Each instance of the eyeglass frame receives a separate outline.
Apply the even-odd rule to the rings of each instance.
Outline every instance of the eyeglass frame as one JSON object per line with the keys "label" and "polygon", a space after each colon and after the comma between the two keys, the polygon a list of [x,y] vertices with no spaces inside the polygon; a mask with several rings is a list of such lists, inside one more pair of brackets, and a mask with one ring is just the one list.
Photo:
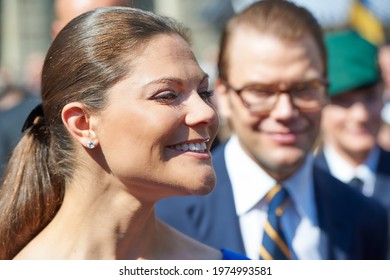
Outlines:
{"label": "eyeglass frame", "polygon": [[[289,96],[292,104],[300,111],[311,111],[316,110],[320,108],[328,102],[327,88],[329,87],[329,83],[327,79],[323,78],[317,78],[312,80],[304,81],[299,83],[295,83],[295,89],[294,87],[294,83],[292,87],[283,90],[276,84],[269,85],[258,83],[254,83],[246,85],[238,89],[230,85],[226,80],[222,80],[222,82],[226,87],[234,92],[238,95],[242,102],[244,106],[250,109],[253,105],[244,100],[241,94],[243,90],[250,89],[254,89],[259,85],[264,87],[264,89],[270,90],[277,95],[275,101],[269,109],[262,111],[257,112],[254,110],[250,111],[253,113],[257,113],[261,114],[264,113],[268,113],[272,111],[279,98],[279,95],[286,92]],[[297,85],[311,84],[309,83],[317,83],[316,88],[314,86],[313,89],[321,89],[321,87],[325,87],[323,102],[320,102],[319,106],[315,108],[303,108],[294,103],[294,98],[291,92],[292,90],[297,89]]]}

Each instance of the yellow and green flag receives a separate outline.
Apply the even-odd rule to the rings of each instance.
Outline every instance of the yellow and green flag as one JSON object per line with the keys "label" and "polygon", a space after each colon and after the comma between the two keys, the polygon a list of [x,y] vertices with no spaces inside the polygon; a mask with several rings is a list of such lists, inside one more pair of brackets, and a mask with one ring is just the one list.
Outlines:
{"label": "yellow and green flag", "polygon": [[367,40],[376,45],[379,45],[383,43],[385,39],[384,29],[380,20],[374,14],[369,8],[371,0],[355,0],[351,8],[349,20],[352,27],[363,37]]}

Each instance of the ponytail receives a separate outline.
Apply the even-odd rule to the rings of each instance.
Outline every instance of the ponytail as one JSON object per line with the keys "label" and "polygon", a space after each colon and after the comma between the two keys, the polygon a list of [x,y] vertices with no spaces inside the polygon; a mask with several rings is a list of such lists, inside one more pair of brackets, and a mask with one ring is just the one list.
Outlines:
{"label": "ponytail", "polygon": [[[45,123],[43,116],[35,116],[34,110],[30,115],[24,127],[24,135],[14,150],[4,174],[4,180],[0,189],[0,259],[11,259],[39,233],[51,220],[58,210],[63,200],[64,188],[64,184],[53,176],[51,174],[50,138],[50,133]],[[30,118],[31,125],[28,123]]]}

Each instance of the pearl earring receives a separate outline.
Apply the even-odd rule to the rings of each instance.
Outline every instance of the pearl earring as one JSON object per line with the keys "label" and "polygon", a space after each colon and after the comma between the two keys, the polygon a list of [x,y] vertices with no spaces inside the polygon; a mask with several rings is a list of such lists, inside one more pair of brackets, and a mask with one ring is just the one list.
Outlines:
{"label": "pearl earring", "polygon": [[87,146],[89,149],[93,149],[95,146],[95,144],[92,140],[88,142]]}

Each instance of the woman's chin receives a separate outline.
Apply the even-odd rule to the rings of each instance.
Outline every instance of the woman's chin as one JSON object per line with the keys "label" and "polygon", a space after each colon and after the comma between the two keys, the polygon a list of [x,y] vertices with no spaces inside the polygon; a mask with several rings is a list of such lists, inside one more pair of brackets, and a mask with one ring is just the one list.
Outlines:
{"label": "woman's chin", "polygon": [[213,175],[208,177],[203,180],[201,184],[197,185],[190,189],[192,190],[191,193],[193,195],[206,195],[210,193],[214,188],[216,182],[216,178],[215,175]]}

